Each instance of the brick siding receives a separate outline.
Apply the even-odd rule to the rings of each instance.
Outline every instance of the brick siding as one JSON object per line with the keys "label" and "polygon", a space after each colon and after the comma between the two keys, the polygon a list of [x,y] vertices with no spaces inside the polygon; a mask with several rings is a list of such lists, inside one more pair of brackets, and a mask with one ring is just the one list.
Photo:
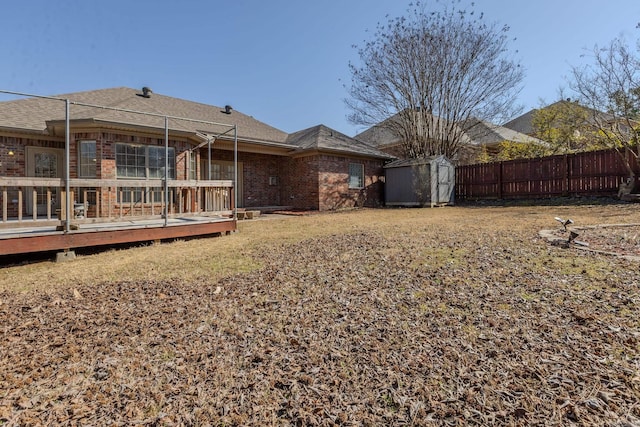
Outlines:
{"label": "brick siding", "polygon": [[[355,207],[376,207],[382,204],[382,195],[383,184],[382,177],[384,173],[382,161],[324,155],[320,155],[319,163],[320,167],[319,180],[319,189],[320,193],[318,210],[330,210]],[[350,163],[362,164],[364,168],[364,187],[360,189],[349,189],[349,167]]]}
{"label": "brick siding", "polygon": [[[282,156],[240,152],[237,160],[243,164],[243,205],[247,207],[288,206],[305,210],[331,210],[359,206],[379,207],[383,200],[383,161],[319,154],[294,158]],[[78,142],[82,140],[96,140],[96,179],[113,179],[117,178],[115,154],[115,142],[163,146],[165,139],[131,134],[95,131],[97,132],[77,132],[72,135],[70,147],[71,159],[78,159]],[[25,177],[25,146],[31,146],[64,149],[64,139],[52,140],[33,138],[22,138],[0,135],[0,176],[15,177]],[[188,178],[188,151],[192,145],[187,141],[170,139],[169,146],[175,148],[176,160],[176,179],[181,180]],[[360,163],[364,165],[365,185],[363,189],[348,189],[349,163]],[[212,160],[233,161],[233,151],[212,149]],[[7,189],[9,216],[17,216],[17,207],[12,202],[17,196],[17,189]],[[70,162],[70,178],[78,178],[77,161]],[[103,199],[101,205],[116,207],[114,195],[111,200]],[[207,155],[205,148],[198,153],[197,167],[200,168],[200,159]],[[13,156],[8,155],[9,150],[13,151]],[[103,198],[108,197],[105,191]]]}

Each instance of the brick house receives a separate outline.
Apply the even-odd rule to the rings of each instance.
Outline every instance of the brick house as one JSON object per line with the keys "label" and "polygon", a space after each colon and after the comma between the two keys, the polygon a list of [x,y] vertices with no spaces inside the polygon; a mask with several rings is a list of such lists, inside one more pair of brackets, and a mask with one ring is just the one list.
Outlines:
{"label": "brick house", "polygon": [[[310,210],[328,210],[359,206],[380,206],[383,199],[383,164],[392,157],[369,145],[322,125],[289,134],[226,106],[222,108],[154,93],[146,87],[143,91],[122,87],[59,95],[56,99],[30,98],[0,102],[0,193],[5,218],[17,215],[43,215],[45,210],[60,209],[60,189],[37,187],[24,192],[9,184],[9,178],[62,178],[65,165],[66,123],[65,100],[71,101],[69,112],[69,176],[90,185],[95,181],[96,186],[88,191],[77,190],[74,199],[102,212],[101,217],[123,207],[152,211],[163,191],[161,187],[140,188],[140,182],[163,178],[167,163],[169,179],[186,183],[172,192],[173,203],[183,206],[200,206],[213,200],[218,193],[208,193],[196,185],[198,181],[235,181],[234,160],[237,146],[237,207],[266,209],[276,207]],[[117,192],[98,191],[101,186],[117,187]]]}

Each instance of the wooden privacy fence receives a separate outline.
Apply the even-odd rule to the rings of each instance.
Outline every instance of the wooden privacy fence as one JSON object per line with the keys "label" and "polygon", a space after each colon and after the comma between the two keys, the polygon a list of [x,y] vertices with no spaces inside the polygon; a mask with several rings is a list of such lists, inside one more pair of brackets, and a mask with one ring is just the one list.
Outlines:
{"label": "wooden privacy fence", "polygon": [[[619,184],[627,179],[629,175],[619,154],[614,150],[595,151],[530,159],[523,159],[493,163],[458,166],[456,170],[456,200],[544,198],[566,196],[605,196],[617,194]],[[640,173],[635,162],[629,153],[629,159],[636,169],[636,174]]]}

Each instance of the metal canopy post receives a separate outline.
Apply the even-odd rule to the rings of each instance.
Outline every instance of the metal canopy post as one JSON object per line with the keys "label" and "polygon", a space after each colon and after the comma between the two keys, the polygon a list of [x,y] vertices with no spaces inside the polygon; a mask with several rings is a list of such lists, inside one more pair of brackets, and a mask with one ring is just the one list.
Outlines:
{"label": "metal canopy post", "polygon": [[233,219],[237,221],[238,199],[237,201],[238,195],[238,146],[237,129],[237,125],[233,125],[234,133],[234,200]]}
{"label": "metal canopy post", "polygon": [[168,121],[169,119],[166,115],[164,119],[165,133],[165,148],[164,183],[164,187],[165,199],[163,217],[164,215],[164,227],[168,227],[168,211],[169,201],[168,180],[168,176],[169,166],[168,162],[169,152],[168,144],[169,140],[168,128]]}
{"label": "metal canopy post", "polygon": [[70,181],[70,100],[66,98],[65,103],[65,190],[66,194],[65,201],[65,233],[70,232],[70,217],[72,213],[71,206]]}

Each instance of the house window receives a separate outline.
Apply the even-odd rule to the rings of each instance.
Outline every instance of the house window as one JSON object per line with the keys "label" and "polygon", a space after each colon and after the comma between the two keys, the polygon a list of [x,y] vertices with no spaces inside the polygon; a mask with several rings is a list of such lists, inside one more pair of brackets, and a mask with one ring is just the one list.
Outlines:
{"label": "house window", "polygon": [[146,188],[134,187],[122,187],[118,189],[117,200],[120,203],[132,203],[136,204],[151,203],[161,203],[163,200],[163,189],[159,187],[150,187]]}
{"label": "house window", "polygon": [[[116,143],[116,160],[117,176],[120,178],[142,178],[157,179],[164,178],[165,156],[165,147],[151,146]],[[168,151],[169,157],[168,161],[169,169],[167,175],[169,179],[175,179],[175,149],[170,147]]]}
{"label": "house window", "polygon": [[221,161],[212,164],[212,180],[234,180],[235,173],[234,172],[234,166],[233,162],[225,162]]}
{"label": "house window", "polygon": [[[147,147],[148,167],[148,178],[164,178],[165,160],[165,147],[149,146]],[[167,175],[168,179],[175,179],[175,150],[172,148],[168,148],[168,165],[169,169]]]}
{"label": "house window", "polygon": [[188,152],[189,158],[189,171],[188,175],[190,180],[196,180],[197,178],[197,153],[194,151],[190,151]]}
{"label": "house window", "polygon": [[364,165],[360,163],[349,163],[349,189],[362,189],[364,186]]}
{"label": "house window", "polygon": [[79,177],[92,178],[96,178],[96,161],[97,163],[96,154],[96,141],[80,141],[78,146],[79,152]]}

